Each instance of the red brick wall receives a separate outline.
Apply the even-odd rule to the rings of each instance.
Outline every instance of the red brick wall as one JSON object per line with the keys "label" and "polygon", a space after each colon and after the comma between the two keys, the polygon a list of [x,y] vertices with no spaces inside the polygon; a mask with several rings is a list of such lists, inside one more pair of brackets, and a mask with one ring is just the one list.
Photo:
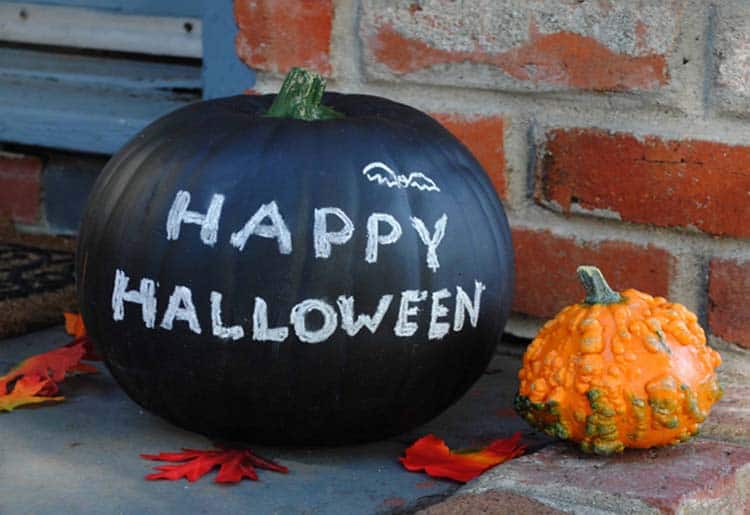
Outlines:
{"label": "red brick wall", "polygon": [[332,0],[262,0],[260,1],[238,1],[234,3],[234,11],[239,30],[236,43],[238,54],[246,64],[256,70],[285,73],[295,66],[302,66],[327,76],[331,71],[329,59],[333,11]]}
{"label": "red brick wall", "polygon": [[329,77],[329,89],[380,95],[411,104],[433,115],[473,151],[494,183],[512,222],[518,274],[511,331],[531,334],[540,321],[583,296],[575,278],[575,266],[584,262],[599,265],[617,288],[634,287],[679,301],[696,311],[713,337],[750,348],[750,96],[750,3],[731,0],[715,3],[700,0],[572,1],[555,0],[490,2],[439,0],[234,0],[239,29],[237,52],[257,73],[256,92],[276,91],[283,73],[296,64],[313,68]]}
{"label": "red brick wall", "polygon": [[40,217],[41,193],[41,172],[43,164],[39,157],[0,151],[0,218],[23,224],[34,224],[38,222]]}
{"label": "red brick wall", "polygon": [[[234,0],[232,6],[239,32],[235,42],[236,54],[258,74],[252,92],[276,92],[284,73],[294,66],[305,66],[327,76],[331,90],[380,95],[415,106],[431,114],[467,145],[485,168],[505,206],[513,228],[518,274],[511,331],[530,336],[543,320],[582,296],[574,276],[575,266],[584,262],[600,265],[617,288],[635,287],[682,302],[695,311],[716,341],[720,339],[750,349],[750,75],[750,2],[743,0],[712,2],[701,0],[503,0]],[[0,216],[30,230],[75,234],[84,196],[101,164],[99,157],[88,156],[70,166],[91,171],[74,177],[58,165],[78,158],[41,149],[12,147],[0,156]]]}

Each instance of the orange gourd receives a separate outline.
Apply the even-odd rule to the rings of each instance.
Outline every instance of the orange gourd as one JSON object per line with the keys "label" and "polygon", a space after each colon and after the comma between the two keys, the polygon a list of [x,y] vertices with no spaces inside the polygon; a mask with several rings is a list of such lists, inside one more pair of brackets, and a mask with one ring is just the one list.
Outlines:
{"label": "orange gourd", "polygon": [[682,305],[632,289],[618,293],[610,289],[598,268],[582,265],[577,272],[588,294],[582,303],[566,307],[552,320],[547,322],[525,352],[519,376],[520,384],[514,407],[527,422],[551,436],[579,442],[583,451],[606,455],[628,448],[647,448],[679,443],[693,436],[707,416],[711,407],[722,395],[715,370],[721,363],[721,356],[706,344],[705,335],[694,314]]}

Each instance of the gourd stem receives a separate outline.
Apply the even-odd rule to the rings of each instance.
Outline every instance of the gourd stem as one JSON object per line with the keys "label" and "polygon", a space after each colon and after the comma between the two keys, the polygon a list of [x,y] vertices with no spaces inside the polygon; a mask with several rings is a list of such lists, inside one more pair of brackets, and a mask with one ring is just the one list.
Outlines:
{"label": "gourd stem", "polygon": [[617,292],[611,289],[600,270],[593,266],[579,266],[577,269],[578,276],[586,291],[586,297],[584,302],[588,304],[615,304],[623,301],[623,297]]}
{"label": "gourd stem", "polygon": [[269,117],[284,118],[290,118],[308,121],[328,120],[332,119],[343,118],[343,114],[321,104],[326,84],[325,79],[318,74],[299,68],[293,68],[286,76],[279,92],[265,115]]}

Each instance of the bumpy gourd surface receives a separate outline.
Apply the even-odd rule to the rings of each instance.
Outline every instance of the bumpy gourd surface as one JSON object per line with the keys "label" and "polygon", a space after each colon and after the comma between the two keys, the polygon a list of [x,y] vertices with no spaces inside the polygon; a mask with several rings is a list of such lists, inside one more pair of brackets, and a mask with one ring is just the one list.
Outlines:
{"label": "bumpy gourd surface", "polygon": [[613,304],[580,304],[567,307],[545,325],[526,351],[519,374],[520,386],[515,402],[516,410],[533,426],[552,436],[579,442],[584,451],[605,454],[622,451],[624,447],[643,448],[679,443],[694,435],[714,404],[723,394],[714,372],[721,362],[719,354],[707,346],[704,332],[697,322],[696,316],[680,304],[631,289],[621,293],[625,301]]}

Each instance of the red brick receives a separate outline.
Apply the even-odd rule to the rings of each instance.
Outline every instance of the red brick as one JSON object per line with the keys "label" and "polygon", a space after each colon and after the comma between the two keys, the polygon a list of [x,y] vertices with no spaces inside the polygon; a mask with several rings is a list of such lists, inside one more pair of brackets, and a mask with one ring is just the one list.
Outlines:
{"label": "red brick", "polygon": [[468,515],[483,515],[495,513],[497,514],[504,513],[516,515],[562,515],[570,512],[550,507],[537,500],[510,492],[490,490],[485,492],[474,494],[455,495],[440,503],[429,507],[420,513],[424,515],[453,515],[457,514]]}
{"label": "red brick", "polygon": [[720,440],[746,444],[750,443],[750,384],[725,383],[722,379],[721,383],[724,393],[722,399],[714,405],[709,416],[700,429],[701,436]]}
{"label": "red brick", "polygon": [[708,314],[708,322],[710,331],[721,338],[746,348],[750,348],[750,262],[740,263],[732,260],[714,259],[710,262]]}
{"label": "red brick", "polygon": [[587,210],[606,210],[626,221],[668,227],[693,227],[710,234],[750,237],[750,224],[737,223],[750,217],[750,146],[736,146],[700,140],[667,140],[652,136],[641,139],[626,133],[612,133],[597,129],[556,129],[548,132],[537,176],[537,201],[545,205],[555,205],[568,214],[574,206]]}
{"label": "red brick", "polygon": [[573,238],[557,236],[548,231],[519,228],[514,228],[512,232],[516,261],[516,282],[513,305],[514,311],[538,317],[551,318],[567,305],[581,301],[585,295],[576,275],[578,265],[589,264],[599,267],[613,288],[619,290],[634,288],[656,296],[667,296],[674,263],[674,257],[665,250],[651,245],[640,246],[627,242],[611,240],[595,243],[578,241]]}
{"label": "red brick", "polygon": [[239,30],[236,41],[237,52],[240,58],[251,67],[257,70],[286,74],[292,67],[305,67],[327,76],[331,75],[330,54],[331,34],[333,14],[333,0],[234,0],[234,11]]}
{"label": "red brick", "polygon": [[507,198],[507,187],[505,171],[504,136],[504,119],[499,116],[467,116],[458,114],[442,113],[433,113],[432,115],[455,136],[468,147],[487,173],[501,198]]}
{"label": "red brick", "polygon": [[[440,64],[467,62],[495,66],[515,79],[562,85],[588,90],[652,89],[667,82],[666,65],[663,56],[632,57],[616,54],[592,38],[566,33],[544,35],[532,34],[529,42],[506,52],[491,54],[479,50],[463,51],[447,51],[433,48],[423,41],[403,36],[392,27],[386,25],[379,30],[372,44],[376,58],[397,73],[406,73]],[[533,73],[529,72],[528,63],[537,61],[542,64]]]}
{"label": "red brick", "polygon": [[41,178],[42,162],[38,157],[25,155],[0,152],[0,216],[10,216],[11,220],[24,223],[36,223],[39,218],[39,209],[41,198]]}
{"label": "red brick", "polygon": [[549,506],[576,513],[597,510],[615,513],[641,513],[656,510],[665,513],[750,513],[747,484],[750,473],[750,449],[743,446],[707,440],[696,439],[673,447],[645,450],[626,450],[623,454],[610,457],[585,456],[573,445],[559,444],[549,446],[535,453],[518,458],[492,469],[467,486],[468,493],[496,490],[513,493],[543,502]]}
{"label": "red brick", "polygon": [[[437,0],[414,7],[407,2],[385,4],[380,0],[364,0],[360,28],[366,73],[372,77],[390,79],[406,76],[414,80],[465,86],[469,84],[492,88],[560,90],[570,89],[615,91],[622,90],[655,90],[669,81],[668,58],[675,47],[681,10],[672,1],[654,5],[647,11],[624,2],[617,9],[604,7],[598,2],[528,2],[524,0],[510,0],[502,2],[474,2],[467,5],[450,0]],[[475,66],[477,73],[467,72],[468,66]]]}

